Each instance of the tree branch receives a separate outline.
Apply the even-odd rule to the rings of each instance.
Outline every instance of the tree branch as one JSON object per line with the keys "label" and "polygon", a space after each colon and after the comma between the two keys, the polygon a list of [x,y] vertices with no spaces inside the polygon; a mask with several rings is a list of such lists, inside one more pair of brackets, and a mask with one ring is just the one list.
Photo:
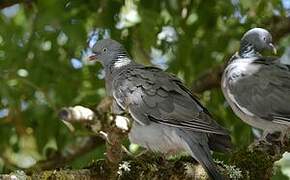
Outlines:
{"label": "tree branch", "polygon": [[[90,128],[94,133],[98,132],[101,128],[100,119],[104,119],[105,115],[105,111],[109,111],[111,100],[110,98],[104,98],[98,106],[98,112],[94,113],[91,109],[80,106],[70,107],[66,108],[62,108],[59,112],[59,116],[72,132],[74,129],[71,123],[79,122],[84,124]],[[67,164],[82,155],[87,153],[105,143],[104,139],[100,137],[96,137],[95,135],[83,140],[84,141],[81,146],[75,147],[70,149],[69,153],[63,154],[56,154],[52,157],[46,160],[40,161],[32,167],[27,170],[27,172],[33,172],[36,170],[46,170],[65,167],[64,166]]]}
{"label": "tree branch", "polygon": [[[102,116],[101,114],[106,113],[103,104],[108,108],[108,99],[106,98],[100,104],[97,109],[103,109],[102,113],[96,113],[98,117],[93,119],[108,118],[107,120],[102,120],[101,131],[106,131],[107,161],[101,160],[96,163],[98,164],[93,166],[99,174],[95,174],[91,175],[104,178],[104,173],[107,177],[115,179],[120,177],[125,178],[134,174],[134,179],[151,178],[159,178],[163,175],[165,175],[167,179],[175,178],[180,179],[188,179],[193,177],[199,179],[207,179],[207,176],[203,169],[199,165],[195,163],[193,159],[189,157],[190,161],[188,163],[188,159],[168,160],[165,159],[161,156],[154,154],[146,154],[137,158],[129,156],[124,156],[121,142],[126,135],[125,131],[116,127],[109,119],[112,119],[108,116]],[[231,178],[236,177],[237,179],[243,177],[249,179],[254,177],[260,179],[268,179],[272,176],[274,163],[282,157],[283,152],[289,150],[290,146],[282,146],[279,144],[275,144],[270,146],[267,144],[260,143],[258,144],[251,145],[251,149],[242,149],[235,152],[230,155],[230,163],[234,165],[228,165],[220,161],[215,162],[219,168],[219,169],[226,177]],[[79,123],[81,118],[83,122],[92,120],[90,118],[86,120],[80,116],[74,116],[80,118],[78,121]],[[127,170],[123,169],[124,163],[128,165]],[[69,108],[76,110],[84,109],[88,111],[84,108]],[[67,119],[71,119],[72,116],[67,114]],[[257,166],[257,162],[261,162],[263,163]],[[107,172],[100,173],[102,169]],[[68,171],[68,173],[76,173],[73,171]],[[128,172],[119,172],[123,170]],[[111,98],[109,98],[109,102],[111,102]],[[82,115],[86,113],[78,113]],[[152,164],[155,165],[152,169]],[[65,119],[64,116],[61,117]]]}
{"label": "tree branch", "polygon": [[206,71],[197,78],[192,84],[192,85],[191,89],[192,93],[201,93],[207,90],[210,90],[214,88],[218,88],[220,85],[221,78],[224,68],[224,66],[226,65],[222,64],[221,65],[214,67]]}
{"label": "tree branch", "polygon": [[[208,179],[206,173],[201,166],[191,158],[183,157],[168,160],[161,156],[157,154],[148,153],[142,155],[137,158],[131,157],[124,158],[121,162],[117,164],[117,171],[112,171],[105,160],[99,160],[95,162],[88,167],[84,169],[79,170],[59,169],[61,170],[41,171],[35,172],[29,177],[32,179],[134,179],[138,180],[145,179],[198,179],[203,180]],[[239,170],[233,166],[227,168],[227,170],[223,170],[222,173],[226,173],[230,171],[234,179],[240,177]],[[0,179],[6,177],[18,176],[18,172],[0,176]],[[218,163],[218,168],[222,169],[226,168],[222,161]],[[27,175],[22,173],[22,177],[24,176],[29,179]]]}
{"label": "tree branch", "polygon": [[[76,106],[78,108],[64,108],[66,113],[60,113],[60,117],[65,121],[83,123],[93,127],[95,121],[102,124],[98,130],[98,135],[105,134],[106,144],[107,147],[106,160],[98,160],[86,169],[78,170],[64,170],[40,171],[40,170],[60,168],[64,167],[65,165],[81,155],[88,152],[104,143],[103,139],[98,137],[92,137],[88,138],[84,145],[77,148],[68,155],[56,155],[48,160],[37,163],[33,168],[29,169],[28,174],[32,173],[31,178],[43,179],[44,177],[49,178],[59,177],[64,179],[73,178],[104,179],[155,179],[209,179],[201,166],[195,162],[194,158],[188,157],[184,157],[172,159],[167,159],[163,156],[158,154],[148,153],[135,157],[124,153],[122,146],[122,140],[126,136],[128,129],[124,130],[116,127],[114,120],[119,119],[109,114],[109,102],[111,102],[111,98],[105,98],[100,104],[94,114],[93,121],[91,116],[87,116],[88,108]],[[268,179],[272,176],[274,163],[282,157],[283,152],[290,150],[290,143],[282,147],[278,142],[271,145],[260,143],[251,146],[251,150],[247,148],[239,150],[229,155],[231,165],[225,163],[221,161],[215,161],[219,170],[225,177],[235,179]],[[13,174],[0,176],[0,178],[6,178],[15,175]],[[72,117],[79,118],[73,120]]]}

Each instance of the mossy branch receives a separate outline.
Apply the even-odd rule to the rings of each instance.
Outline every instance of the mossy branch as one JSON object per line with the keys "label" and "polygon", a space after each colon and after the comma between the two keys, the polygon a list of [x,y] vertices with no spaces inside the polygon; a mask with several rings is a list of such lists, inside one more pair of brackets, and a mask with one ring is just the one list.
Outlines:
{"label": "mossy branch", "polygon": [[[93,127],[98,126],[96,133],[106,140],[106,144],[107,150],[106,155],[106,159],[97,160],[86,168],[80,170],[62,169],[55,170],[56,167],[61,168],[68,162],[82,153],[82,151],[74,151],[78,154],[70,154],[70,157],[57,157],[46,162],[41,162],[36,169],[32,169],[23,174],[32,179],[80,179],[145,179],[208,179],[206,173],[201,166],[191,157],[177,157],[168,159],[159,154],[148,153],[138,156],[133,156],[122,150],[122,141],[126,136],[128,129],[124,130],[115,126],[114,118],[109,112],[111,102],[111,98],[105,98],[100,104],[97,109],[93,111],[87,108],[78,106],[70,108],[65,108],[61,111],[66,111],[66,113],[60,112],[60,116],[64,120],[70,122],[80,122]],[[270,179],[273,173],[274,163],[282,157],[283,152],[290,149],[290,145],[284,146],[277,144],[271,146],[265,143],[257,143],[251,146],[251,151],[248,147],[229,154],[229,164],[216,160],[216,163],[219,170],[228,179]],[[96,141],[89,141],[92,149],[96,147]],[[11,174],[2,176],[3,180],[8,177],[15,176],[15,172]],[[97,143],[103,145],[104,140]],[[46,171],[44,169],[54,169]],[[79,118],[74,120],[72,117]],[[88,151],[87,147],[84,153]],[[93,114],[93,116],[87,116]]]}

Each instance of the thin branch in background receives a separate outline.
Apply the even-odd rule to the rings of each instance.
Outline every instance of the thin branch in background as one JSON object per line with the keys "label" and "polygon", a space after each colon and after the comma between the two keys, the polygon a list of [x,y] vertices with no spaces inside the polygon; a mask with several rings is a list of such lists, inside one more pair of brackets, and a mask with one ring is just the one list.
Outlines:
{"label": "thin branch in background", "polygon": [[62,168],[74,160],[98,147],[102,146],[104,144],[104,140],[102,138],[94,136],[93,136],[83,140],[86,141],[80,146],[75,147],[74,149],[70,149],[69,153],[63,154],[56,154],[52,157],[46,160],[40,161],[37,163],[32,167],[27,170],[28,173],[33,173],[34,171],[45,170],[60,168]]}
{"label": "thin branch in background", "polygon": [[[85,139],[81,146],[79,143],[77,147],[69,147],[69,153],[63,154],[56,154],[52,157],[46,160],[40,161],[27,171],[31,173],[37,170],[46,170],[58,168],[63,168],[63,167],[77,158],[91,151],[96,148],[101,146],[105,144],[104,139],[99,136],[94,135]],[[63,108],[58,113],[59,117],[62,121],[70,124],[75,122],[79,122],[85,124],[89,124],[90,127],[95,133],[101,129],[100,121],[101,115],[97,115],[91,110],[82,106],[77,106],[73,107]],[[102,110],[106,112],[105,108],[110,108],[106,105],[107,101],[103,100],[98,106],[102,106]],[[70,126],[69,127],[70,131],[71,130]]]}
{"label": "thin branch in background", "polygon": [[224,69],[224,64],[217,66],[210,69],[206,71],[201,75],[192,83],[192,88],[191,86],[192,93],[201,93],[207,90],[211,90],[212,89],[217,88],[221,85],[220,84],[222,73]]}
{"label": "thin branch in background", "polygon": [[282,18],[278,16],[274,16],[268,21],[264,23],[264,26],[268,28],[273,36],[273,40],[277,42],[282,38],[286,36],[290,33],[290,17],[286,18]]}
{"label": "thin branch in background", "polygon": [[0,3],[0,9],[2,9],[12,6],[16,4],[24,3],[29,6],[33,3],[33,0],[2,0]]}

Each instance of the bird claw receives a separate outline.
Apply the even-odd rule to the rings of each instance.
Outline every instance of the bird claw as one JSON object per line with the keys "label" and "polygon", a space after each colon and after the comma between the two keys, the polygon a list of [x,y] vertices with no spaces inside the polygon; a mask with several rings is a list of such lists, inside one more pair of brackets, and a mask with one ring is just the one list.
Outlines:
{"label": "bird claw", "polygon": [[249,147],[248,147],[251,152],[252,152],[257,149],[267,149],[271,147],[272,145],[273,144],[269,142],[264,139],[259,139],[261,140],[256,140],[256,141],[249,145]]}
{"label": "bird claw", "polygon": [[270,142],[274,145],[280,146],[281,147],[285,147],[288,143],[288,137],[286,133],[282,132],[280,133],[274,133],[270,134],[270,133],[265,136],[266,141]]}
{"label": "bird claw", "polygon": [[287,145],[287,139],[284,133],[264,133],[264,134],[261,139],[258,140],[253,143],[249,146],[249,150],[253,152],[255,150],[259,150],[273,154],[279,154],[281,153],[281,149]]}

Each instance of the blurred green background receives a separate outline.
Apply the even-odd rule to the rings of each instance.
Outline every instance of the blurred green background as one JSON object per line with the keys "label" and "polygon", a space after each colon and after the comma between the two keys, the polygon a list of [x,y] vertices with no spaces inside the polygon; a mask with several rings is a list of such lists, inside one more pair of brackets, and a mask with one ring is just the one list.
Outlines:
{"label": "blurred green background", "polygon": [[[105,95],[103,76],[100,65],[87,66],[86,55],[88,46],[101,38],[111,37],[123,43],[136,61],[145,64],[154,64],[181,77],[188,87],[192,87],[197,78],[201,84],[208,80],[198,79],[201,75],[219,69],[226,61],[239,47],[239,40],[244,32],[253,27],[262,27],[271,31],[280,54],[289,59],[290,29],[290,0],[284,0],[222,0],[218,1],[202,0],[67,0],[41,0],[9,1],[1,0],[0,5],[0,173],[6,173],[18,169],[31,167],[40,161],[69,154],[89,138],[87,133],[71,133],[57,116],[59,109],[66,106],[80,105],[94,107]],[[253,140],[253,133],[251,128],[239,120],[233,113],[224,99],[217,82],[210,88],[205,88],[197,92],[202,102],[214,115],[217,121],[231,131],[235,148],[239,148],[249,145]],[[76,168],[82,168],[94,160],[103,157],[104,147],[98,146],[66,161],[64,166]],[[286,156],[277,164],[283,167],[275,178],[282,179],[281,172],[290,177],[290,162]]]}

